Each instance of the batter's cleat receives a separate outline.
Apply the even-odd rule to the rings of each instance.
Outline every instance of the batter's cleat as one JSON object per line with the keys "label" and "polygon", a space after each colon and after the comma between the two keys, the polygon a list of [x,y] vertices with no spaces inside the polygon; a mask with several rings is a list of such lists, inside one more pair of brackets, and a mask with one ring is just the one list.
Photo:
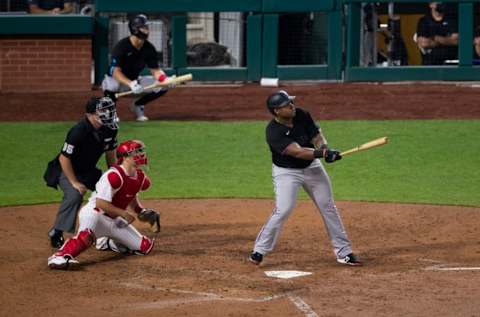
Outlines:
{"label": "batter's cleat", "polygon": [[130,106],[130,110],[136,115],[136,121],[140,122],[144,122],[149,120],[148,117],[145,116],[144,111],[144,106],[142,105],[137,105],[134,103],[133,102]]}
{"label": "batter's cleat", "polygon": [[144,122],[149,120],[149,118],[144,115],[137,117],[136,120],[138,122]]}
{"label": "batter's cleat", "polygon": [[54,269],[68,269],[69,266],[79,264],[79,262],[69,255],[65,255],[63,256],[55,254],[48,258],[48,264],[49,268]]}
{"label": "batter's cleat", "polygon": [[52,247],[57,249],[61,248],[64,243],[63,232],[59,230],[53,229],[48,233],[50,240],[50,242]]}
{"label": "batter's cleat", "polygon": [[359,261],[357,257],[352,253],[351,253],[346,256],[342,258],[337,258],[337,262],[342,264],[354,266],[361,266],[364,264],[360,261]]}
{"label": "batter's cleat", "polygon": [[256,265],[258,265],[262,262],[263,258],[263,255],[260,253],[256,252],[253,252],[249,255],[248,259],[250,262]]}

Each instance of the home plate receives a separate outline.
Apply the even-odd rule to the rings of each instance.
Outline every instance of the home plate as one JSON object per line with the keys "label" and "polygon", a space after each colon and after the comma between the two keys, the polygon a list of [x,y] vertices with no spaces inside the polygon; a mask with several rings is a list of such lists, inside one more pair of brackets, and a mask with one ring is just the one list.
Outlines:
{"label": "home plate", "polygon": [[295,271],[265,271],[265,273],[268,277],[272,277],[284,279],[288,279],[303,276],[309,275],[313,274],[311,272]]}

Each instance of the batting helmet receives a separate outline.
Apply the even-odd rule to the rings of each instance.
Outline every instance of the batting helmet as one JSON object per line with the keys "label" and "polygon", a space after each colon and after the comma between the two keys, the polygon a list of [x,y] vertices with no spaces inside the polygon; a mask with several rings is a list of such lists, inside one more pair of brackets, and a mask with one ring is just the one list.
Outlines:
{"label": "batting helmet", "polygon": [[145,145],[142,141],[138,140],[128,140],[121,143],[117,148],[116,152],[118,160],[116,164],[121,164],[126,157],[132,157],[137,165],[148,165],[147,159],[147,155],[145,149]]}
{"label": "batting helmet", "polygon": [[131,34],[138,37],[139,38],[144,40],[148,38],[148,33],[145,33],[140,30],[142,28],[148,28],[148,20],[145,14],[139,14],[130,19],[128,24],[129,28]]}
{"label": "batting helmet", "polygon": [[287,105],[291,102],[297,97],[295,96],[290,96],[286,91],[282,90],[279,91],[269,96],[266,103],[267,105],[268,110],[275,116],[274,109],[283,107]]}
{"label": "batting helmet", "polygon": [[115,102],[111,98],[107,97],[103,97],[99,98],[97,97],[93,97],[86,103],[86,113],[97,114],[102,124],[107,127],[114,130],[118,129],[118,122],[119,120],[117,115]]}

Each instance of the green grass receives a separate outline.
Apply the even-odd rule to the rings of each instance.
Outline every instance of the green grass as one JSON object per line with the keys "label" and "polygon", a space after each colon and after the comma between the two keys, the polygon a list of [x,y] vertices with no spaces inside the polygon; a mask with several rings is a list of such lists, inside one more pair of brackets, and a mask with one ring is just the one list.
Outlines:
{"label": "green grass", "polygon": [[[333,182],[334,193],[337,200],[355,200],[445,204],[480,206],[480,121],[456,121],[321,121],[322,128],[331,146],[344,150],[384,135],[389,136],[390,141],[388,145],[351,155],[336,163],[326,165]],[[121,122],[120,139],[135,138],[142,139],[147,144],[150,166],[149,174],[153,182],[153,188],[143,196],[149,198],[185,198],[238,197],[273,198],[271,178],[271,161],[264,135],[265,122],[180,122],[159,121],[142,124]],[[66,132],[74,122],[61,123],[0,123],[2,175],[0,179],[0,206],[55,202],[60,200],[62,194],[45,186],[42,177],[46,164],[61,148]]]}

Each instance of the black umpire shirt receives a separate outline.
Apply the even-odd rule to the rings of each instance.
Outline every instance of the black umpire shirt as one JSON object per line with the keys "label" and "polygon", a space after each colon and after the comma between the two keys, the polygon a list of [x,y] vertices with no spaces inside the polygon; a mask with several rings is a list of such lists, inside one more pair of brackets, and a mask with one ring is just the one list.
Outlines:
{"label": "black umpire shirt", "polygon": [[309,113],[299,108],[296,108],[296,114],[293,120],[293,127],[291,128],[280,123],[273,119],[271,120],[266,129],[266,138],[272,154],[272,161],[276,166],[288,168],[303,168],[307,167],[311,164],[312,160],[305,160],[282,154],[283,152],[291,143],[296,142],[302,147],[306,147],[315,148],[311,141],[315,136],[319,134],[319,127],[318,127]]}
{"label": "black umpire shirt", "polygon": [[[420,19],[417,26],[417,36],[432,38],[435,36],[449,36],[454,33],[458,33],[458,22],[445,18],[441,21],[437,21],[429,14]],[[442,65],[446,59],[447,60],[457,59],[458,46],[444,46],[440,45],[440,46],[427,50],[427,53],[422,56],[422,61],[423,65]]]}
{"label": "black umpire shirt", "polygon": [[126,37],[118,42],[112,50],[112,58],[108,74],[109,76],[113,76],[113,71],[114,67],[119,67],[124,75],[131,80],[136,80],[146,66],[151,69],[159,68],[156,49],[150,42],[146,40],[140,49],[135,48],[128,37]]}
{"label": "black umpire shirt", "polygon": [[117,146],[117,130],[113,130],[103,126],[98,130],[95,129],[86,117],[85,118],[72,127],[67,134],[66,139],[61,151],[64,156],[70,158],[75,174],[80,175],[88,174],[96,170],[96,166],[102,154],[106,151],[114,150]]}

